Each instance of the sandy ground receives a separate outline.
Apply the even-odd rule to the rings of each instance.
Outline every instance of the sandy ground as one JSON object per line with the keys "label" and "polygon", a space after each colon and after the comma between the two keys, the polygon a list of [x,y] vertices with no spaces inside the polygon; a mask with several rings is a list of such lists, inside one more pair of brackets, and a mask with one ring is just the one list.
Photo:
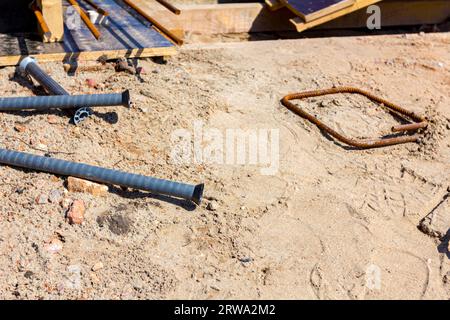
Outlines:
{"label": "sandy ground", "polygon": [[[42,64],[71,93],[106,92],[131,89],[135,104],[132,109],[107,107],[78,127],[67,124],[68,118],[64,113],[0,113],[1,143],[3,147],[72,160],[192,183],[206,182],[205,201],[198,209],[183,202],[113,187],[106,197],[66,192],[64,177],[0,166],[0,297],[10,299],[200,298],[305,299],[450,299],[450,255],[447,248],[448,240],[439,241],[417,230],[418,223],[442,198],[449,186],[450,168],[450,70],[449,33],[433,34],[334,38],[249,42],[186,46],[164,65],[149,59],[138,61],[146,72],[140,77],[125,73],[116,73],[110,63],[97,72],[84,71],[69,77],[59,63]],[[322,134],[316,127],[282,107],[278,101],[287,93],[330,87],[334,85],[350,85],[363,88],[429,117],[430,127],[421,142],[364,151],[351,149]],[[181,128],[191,133],[198,124],[223,136],[227,129],[279,129],[279,166],[272,176],[262,174],[265,164],[175,163],[170,156],[178,145],[170,138]],[[336,128],[354,137],[376,137],[386,133],[398,121],[381,108],[362,97],[341,95],[306,100],[298,103]],[[33,95],[29,83],[14,74],[14,68],[2,68],[0,72],[2,96]],[[65,218],[65,207],[70,199],[82,199],[88,207],[83,225],[70,225]],[[44,201],[55,189],[65,193],[63,205]],[[88,78],[94,78],[101,88],[91,90],[85,83]],[[205,138],[200,145],[206,149],[209,143]]]}

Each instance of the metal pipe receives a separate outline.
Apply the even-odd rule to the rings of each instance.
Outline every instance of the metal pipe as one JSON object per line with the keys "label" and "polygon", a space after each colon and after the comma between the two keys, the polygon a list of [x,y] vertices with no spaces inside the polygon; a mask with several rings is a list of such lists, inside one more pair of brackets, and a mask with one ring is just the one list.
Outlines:
{"label": "metal pipe", "polygon": [[100,39],[101,35],[101,33],[99,31],[91,21],[87,14],[81,8],[77,2],[78,1],[72,0],[68,0],[69,2],[72,6],[78,13],[88,28],[97,40]]}
{"label": "metal pipe", "polygon": [[0,111],[9,111],[30,110],[65,109],[82,108],[88,105],[97,107],[114,106],[122,106],[131,107],[130,93],[128,89],[122,93],[82,95],[65,95],[29,97],[22,97],[0,98]]}
{"label": "metal pipe", "polygon": [[87,3],[92,7],[100,14],[104,16],[109,16],[109,13],[105,10],[99,7],[97,4],[90,0],[83,0]]}
{"label": "metal pipe", "polygon": [[0,148],[0,163],[12,166],[31,169],[59,175],[71,176],[102,183],[116,185],[141,190],[148,191],[157,194],[167,195],[192,201],[199,205],[202,199],[204,184],[192,185],[141,175],[135,174],[79,163],[58,159],[9,150]]}
{"label": "metal pipe", "polygon": [[178,16],[181,12],[182,11],[170,3],[165,0],[155,0],[165,7],[170,11]]}
{"label": "metal pipe", "polygon": [[[32,77],[45,88],[47,92],[53,95],[67,96],[70,95],[66,90],[47,74],[41,69],[34,58],[30,57],[26,57],[21,61],[19,66],[20,70],[28,74]],[[92,110],[87,106],[77,109],[73,118],[74,123],[78,124],[88,117],[92,114]]]}
{"label": "metal pipe", "polygon": [[147,14],[141,9],[132,2],[133,1],[127,0],[123,0],[123,2],[129,6],[142,16],[144,18],[151,23],[152,25],[158,29],[178,45],[182,45],[183,44],[183,40],[178,37],[154,19]]}
{"label": "metal pipe", "polygon": [[25,57],[21,62],[19,66],[20,70],[28,74],[32,77],[45,88],[48,93],[55,95],[70,95],[66,90],[47,74],[41,69],[34,58],[30,57]]}
{"label": "metal pipe", "polygon": [[51,32],[42,14],[42,12],[35,2],[33,2],[30,7],[32,11],[33,11],[35,15],[39,25],[44,35],[44,37],[49,38],[51,37]]}

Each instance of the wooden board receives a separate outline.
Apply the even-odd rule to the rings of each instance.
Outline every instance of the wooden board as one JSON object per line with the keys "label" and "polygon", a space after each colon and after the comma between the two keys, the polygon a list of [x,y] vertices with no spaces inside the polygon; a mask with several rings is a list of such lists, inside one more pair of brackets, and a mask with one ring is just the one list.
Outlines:
{"label": "wooden board", "polygon": [[[382,12],[381,17],[381,27],[404,26],[408,26],[430,24],[439,24],[445,22],[450,16],[450,1],[446,0],[385,0],[377,4]],[[323,29],[358,28],[365,28],[367,24],[367,19],[368,15],[365,7],[352,13],[318,26],[318,28]]]}
{"label": "wooden board", "polygon": [[101,57],[108,59],[123,57],[135,57],[168,56],[177,53],[176,46],[148,24],[135,17],[113,0],[102,0],[102,6],[110,12],[110,23],[106,26],[102,25],[98,26],[102,36],[101,40],[96,40],[89,30],[83,23],[79,24],[79,28],[71,29],[66,25],[64,31],[64,41],[60,43],[41,43],[35,34],[0,34],[0,66],[17,65],[23,57],[31,55],[42,61],[61,61],[73,59],[86,60],[95,60]]}
{"label": "wooden board", "polygon": [[48,38],[40,31],[42,39],[46,42],[57,42],[63,40],[64,32],[63,10],[62,7],[62,0],[38,0],[37,3],[41,10],[45,21],[52,35]]}
{"label": "wooden board", "polygon": [[[272,11],[265,5],[261,3],[242,3],[199,5],[178,5],[181,10],[181,15],[167,14],[167,10],[149,0],[134,0],[140,4],[145,11],[157,20],[162,22],[172,31],[183,32],[188,39],[190,34],[207,34],[263,32],[295,31],[294,26],[288,21],[296,15],[284,7],[276,11]],[[385,0],[378,3],[382,12],[381,21],[383,27],[388,26],[435,24],[443,22],[450,16],[449,0]],[[358,10],[318,26],[321,29],[358,28],[365,28],[368,15],[365,8]]]}
{"label": "wooden board", "polygon": [[[350,6],[339,10],[333,13],[329,14],[308,22],[304,21],[302,18],[298,17],[291,19],[291,22],[295,27],[298,32],[301,32],[307,29],[309,29],[333,20],[343,16],[371,5],[379,2],[382,0],[356,0],[356,2]],[[407,2],[403,5],[407,6]]]}
{"label": "wooden board", "polygon": [[306,22],[309,22],[328,15],[350,6],[354,4],[356,0],[278,0],[282,3],[290,10],[295,14],[300,17]]}

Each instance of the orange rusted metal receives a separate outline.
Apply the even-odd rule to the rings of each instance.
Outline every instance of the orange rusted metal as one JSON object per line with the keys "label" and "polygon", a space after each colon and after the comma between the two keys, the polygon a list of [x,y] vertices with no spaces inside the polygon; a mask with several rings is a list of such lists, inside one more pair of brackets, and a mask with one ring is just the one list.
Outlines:
{"label": "orange rusted metal", "polygon": [[94,36],[97,40],[100,39],[101,35],[100,31],[99,31],[91,21],[87,14],[81,8],[76,0],[68,0],[69,2],[76,11],[77,11],[81,18]]}
{"label": "orange rusted metal", "polygon": [[33,11],[35,15],[39,25],[46,38],[50,38],[51,36],[51,32],[44,18],[41,10],[37,5],[35,2],[33,2],[30,7],[32,11]]}
{"label": "orange rusted metal", "polygon": [[416,142],[420,139],[420,135],[406,135],[387,138],[381,138],[370,140],[366,140],[349,138],[336,131],[325,124],[315,117],[306,112],[299,107],[293,104],[290,100],[294,100],[339,93],[345,93],[360,94],[375,102],[382,104],[387,108],[416,122],[411,124],[395,126],[392,129],[393,132],[398,132],[415,131],[419,129],[423,129],[427,127],[427,122],[425,118],[388,101],[363,90],[352,87],[337,87],[329,89],[310,91],[286,95],[281,101],[283,105],[295,113],[305,118],[338,140],[348,145],[363,149],[387,146],[411,142]]}
{"label": "orange rusted metal", "polygon": [[165,0],[155,0],[165,7],[170,11],[178,16],[181,12],[182,11],[170,3]]}
{"label": "orange rusted metal", "polygon": [[104,16],[109,16],[109,13],[105,10],[98,6],[97,4],[90,0],[83,0],[87,3],[92,7],[100,14]]}
{"label": "orange rusted metal", "polygon": [[153,18],[151,17],[140,8],[133,3],[132,1],[128,0],[123,0],[123,2],[129,6],[142,16],[144,18],[152,24],[155,28],[159,30],[175,43],[179,45],[183,45],[183,40],[178,37],[169,30],[163,26],[157,21]]}

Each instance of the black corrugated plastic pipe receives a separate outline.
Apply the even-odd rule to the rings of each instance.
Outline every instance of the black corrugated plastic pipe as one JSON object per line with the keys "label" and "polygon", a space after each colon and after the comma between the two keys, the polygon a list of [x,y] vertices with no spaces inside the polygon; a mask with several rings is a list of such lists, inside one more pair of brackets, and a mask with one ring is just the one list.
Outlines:
{"label": "black corrugated plastic pipe", "polygon": [[38,110],[44,110],[57,108],[60,109],[80,108],[89,105],[93,107],[108,106],[124,106],[129,107],[131,106],[130,95],[129,91],[127,90],[122,93],[82,95],[73,95],[75,96],[67,95],[46,96],[28,97],[20,97],[0,98],[0,111],[16,111],[29,109]]}
{"label": "black corrugated plastic pipe", "polygon": [[0,148],[0,163],[8,165],[36,170],[66,176],[72,176],[102,183],[132,188],[151,192],[157,194],[167,195],[192,201],[198,205],[201,203],[203,194],[204,184],[193,185],[182,183],[141,175],[110,169],[48,157],[34,155],[26,153],[13,151]]}

